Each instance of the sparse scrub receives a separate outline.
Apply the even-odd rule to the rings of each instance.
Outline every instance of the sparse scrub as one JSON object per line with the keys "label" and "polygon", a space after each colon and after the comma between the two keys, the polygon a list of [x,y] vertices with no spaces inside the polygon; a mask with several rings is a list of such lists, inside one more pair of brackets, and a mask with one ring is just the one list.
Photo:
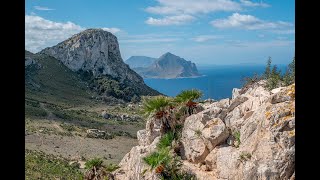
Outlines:
{"label": "sparse scrub", "polygon": [[164,148],[159,150],[155,152],[154,152],[147,156],[143,158],[144,162],[148,164],[151,168],[152,169],[156,168],[157,166],[162,164],[165,165],[169,163],[172,158],[170,154],[169,153],[169,148]]}
{"label": "sparse scrub", "polygon": [[115,171],[116,169],[120,168],[118,165],[114,164],[110,163],[112,164],[110,164],[105,167],[106,171],[111,172]]}
{"label": "sparse scrub", "polygon": [[103,160],[100,158],[94,158],[90,160],[89,160],[85,163],[85,167],[86,169],[90,169],[94,167],[98,167],[102,166]]}
{"label": "sparse scrub", "polygon": [[251,159],[251,154],[247,152],[241,152],[241,154],[239,156],[239,160],[243,161],[247,161],[247,160]]}
{"label": "sparse scrub", "polygon": [[83,175],[77,166],[71,165],[70,166],[68,161],[62,158],[57,157],[53,155],[46,154],[42,152],[37,151],[33,151],[26,149],[25,152],[25,175],[26,179],[83,179]]}
{"label": "sparse scrub", "polygon": [[171,146],[172,142],[174,139],[174,133],[170,131],[168,132],[162,136],[158,144],[157,143],[157,148],[160,149],[167,148],[165,147]]}
{"label": "sparse scrub", "polygon": [[233,136],[238,143],[238,147],[239,146],[241,142],[240,139],[240,131],[235,131],[233,134]]}

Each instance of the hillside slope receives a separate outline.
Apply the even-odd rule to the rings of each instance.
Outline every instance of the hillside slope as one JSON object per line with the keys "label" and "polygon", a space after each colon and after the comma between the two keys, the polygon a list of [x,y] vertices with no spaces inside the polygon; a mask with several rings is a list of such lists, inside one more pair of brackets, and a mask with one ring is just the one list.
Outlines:
{"label": "hillside slope", "polygon": [[25,50],[25,95],[26,99],[52,103],[58,102],[67,106],[70,106],[82,104],[93,104],[93,100],[89,98],[95,94],[89,91],[87,83],[80,79],[80,75],[72,71],[55,58],[47,55],[41,54],[34,54]]}

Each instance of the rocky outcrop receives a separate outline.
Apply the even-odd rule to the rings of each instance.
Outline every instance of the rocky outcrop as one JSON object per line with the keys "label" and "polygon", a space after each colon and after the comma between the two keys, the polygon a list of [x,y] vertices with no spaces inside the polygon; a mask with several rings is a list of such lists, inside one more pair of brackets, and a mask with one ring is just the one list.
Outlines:
{"label": "rocky outcrop", "polygon": [[130,69],[128,65],[124,63],[121,57],[118,41],[116,36],[109,32],[99,29],[87,29],[56,45],[55,46],[46,48],[39,53],[42,54],[46,54],[54,57],[60,61],[71,70],[75,72],[86,72],[94,77],[104,78],[112,78],[108,81],[114,80],[120,83],[118,86],[123,86],[132,88],[127,92],[138,95],[158,95],[159,93],[146,85],[141,77],[137,73]]}
{"label": "rocky outcrop", "polygon": [[190,61],[186,61],[186,60],[175,55],[171,53],[167,52],[154,61],[150,66],[146,67],[138,67],[134,68],[135,71],[145,78],[173,78],[192,77],[196,77],[200,76],[200,75],[195,64]]}
{"label": "rocky outcrop", "polygon": [[[294,84],[290,86],[280,88],[271,92],[263,88],[263,80],[249,87],[242,93],[237,93],[242,90],[236,90],[232,99],[225,99],[209,104],[206,102],[202,111],[187,117],[184,122],[181,139],[181,144],[180,150],[183,164],[181,168],[196,175],[197,179],[230,180],[264,180],[268,179],[279,180],[295,179],[295,95]],[[145,169],[150,168],[140,159],[148,153],[155,151],[155,143],[157,143],[161,134],[160,128],[156,124],[154,119],[149,119],[147,129],[138,132],[139,146],[134,147],[124,158],[120,164],[121,168],[115,172],[116,179],[158,179],[153,172],[147,170],[145,175],[142,175]]]}

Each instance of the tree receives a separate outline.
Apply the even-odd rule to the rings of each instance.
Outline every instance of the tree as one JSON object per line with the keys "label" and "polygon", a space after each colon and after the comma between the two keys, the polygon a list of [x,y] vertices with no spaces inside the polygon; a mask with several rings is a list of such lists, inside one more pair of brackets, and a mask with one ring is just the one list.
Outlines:
{"label": "tree", "polygon": [[181,103],[186,105],[188,108],[188,113],[190,116],[193,112],[194,107],[195,108],[197,103],[193,101],[200,99],[201,98],[203,94],[202,92],[198,90],[193,89],[191,90],[187,90],[181,91],[181,93],[176,96],[175,100],[177,103]]}
{"label": "tree", "polygon": [[286,86],[287,86],[295,82],[295,57],[294,57],[292,62],[289,64],[285,74],[283,78],[284,84]]}
{"label": "tree", "polygon": [[264,74],[265,79],[266,79],[270,78],[271,74],[271,66],[272,60],[270,56],[269,55],[269,59],[268,57],[266,68]]}

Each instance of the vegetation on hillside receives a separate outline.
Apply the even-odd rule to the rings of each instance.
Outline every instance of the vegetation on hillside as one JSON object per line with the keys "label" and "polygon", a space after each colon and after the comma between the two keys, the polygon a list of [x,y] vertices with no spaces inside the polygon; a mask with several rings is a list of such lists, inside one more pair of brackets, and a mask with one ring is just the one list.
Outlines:
{"label": "vegetation on hillside", "polygon": [[265,87],[269,90],[271,90],[281,86],[286,86],[290,85],[295,82],[295,56],[293,59],[291,63],[287,66],[286,71],[287,72],[283,73],[278,69],[277,65],[272,65],[272,60],[270,56],[267,61],[267,63],[263,75],[254,74],[254,76],[252,77],[245,77],[244,80],[244,85],[241,91],[242,93],[247,89],[253,84],[261,80],[265,80],[266,82]]}
{"label": "vegetation on hillside", "polygon": [[42,152],[36,151],[31,151],[26,149],[25,152],[25,176],[27,180],[38,179],[75,179],[80,180],[78,179],[83,179],[83,174],[77,166],[69,165],[68,161],[62,158],[51,155],[48,155]]}
{"label": "vegetation on hillside", "polygon": [[85,164],[85,168],[87,169],[84,175],[84,180],[92,180],[113,179],[113,174],[112,176],[111,172],[119,168],[119,166],[112,164],[107,165],[109,166],[104,166],[103,164],[103,160],[99,158],[94,158],[90,160],[88,160]]}

